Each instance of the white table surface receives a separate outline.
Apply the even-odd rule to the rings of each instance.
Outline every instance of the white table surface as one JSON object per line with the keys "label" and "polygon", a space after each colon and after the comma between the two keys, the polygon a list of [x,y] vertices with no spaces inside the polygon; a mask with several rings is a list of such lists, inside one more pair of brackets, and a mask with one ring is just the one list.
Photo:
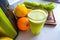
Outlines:
{"label": "white table surface", "polygon": [[[49,26],[45,25],[42,30],[40,34],[36,35],[32,34],[32,32],[31,31],[25,32],[20,31],[16,39],[17,40],[60,40],[60,4],[56,3],[53,4],[55,4],[55,8],[53,12],[54,12],[55,20],[56,18],[56,24],[58,25],[54,26]],[[39,3],[43,2],[48,3],[45,1],[34,0],[35,1]],[[32,0],[30,0],[30,1],[34,1]]]}

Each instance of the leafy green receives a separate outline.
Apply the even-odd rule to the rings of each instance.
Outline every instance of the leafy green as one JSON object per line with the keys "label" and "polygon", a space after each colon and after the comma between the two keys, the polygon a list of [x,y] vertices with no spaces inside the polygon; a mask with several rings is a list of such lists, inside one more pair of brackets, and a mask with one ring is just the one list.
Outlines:
{"label": "leafy green", "polygon": [[38,4],[35,2],[30,3],[32,2],[24,2],[24,3],[27,8],[36,9],[38,8]]}
{"label": "leafy green", "polygon": [[53,11],[53,10],[55,7],[53,3],[47,3],[49,4],[42,3],[38,4],[37,2],[24,2],[24,4],[27,8],[36,9],[44,9],[48,11],[48,12]]}
{"label": "leafy green", "polygon": [[50,3],[46,4],[45,8],[48,12],[53,11],[53,10],[55,7],[53,3]]}
{"label": "leafy green", "polygon": [[46,4],[42,3],[40,4],[39,5],[40,10],[41,9],[45,9]]}

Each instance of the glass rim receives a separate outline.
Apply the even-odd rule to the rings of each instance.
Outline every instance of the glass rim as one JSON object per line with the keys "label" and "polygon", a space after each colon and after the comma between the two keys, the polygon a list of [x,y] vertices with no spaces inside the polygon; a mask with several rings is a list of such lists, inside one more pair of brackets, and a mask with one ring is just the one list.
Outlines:
{"label": "glass rim", "polygon": [[[47,16],[41,20],[36,20],[30,17],[29,16],[30,11],[28,14],[28,18],[34,21],[42,21],[46,19],[48,15],[48,13],[44,11],[44,14]],[[40,10],[39,8],[38,10]],[[43,11],[43,10],[42,9],[42,11]]]}

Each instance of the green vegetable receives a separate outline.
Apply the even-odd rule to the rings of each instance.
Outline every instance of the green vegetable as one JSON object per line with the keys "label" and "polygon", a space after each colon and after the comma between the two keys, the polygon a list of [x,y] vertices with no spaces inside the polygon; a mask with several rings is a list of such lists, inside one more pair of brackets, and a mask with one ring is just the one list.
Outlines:
{"label": "green vegetable", "polygon": [[53,11],[53,10],[55,7],[53,3],[50,3],[46,4],[45,8],[48,12]]}
{"label": "green vegetable", "polygon": [[29,8],[33,9],[38,8],[38,4],[35,2],[30,3],[32,2],[24,2],[25,6],[28,8]]}
{"label": "green vegetable", "polygon": [[45,9],[46,4],[42,3],[40,4],[39,5],[40,10],[41,9]]}
{"label": "green vegetable", "polygon": [[24,2],[24,4],[27,8],[36,9],[41,9],[49,11],[47,12],[53,11],[53,10],[55,7],[53,3],[49,3],[47,4],[43,3],[39,4],[36,2]]}
{"label": "green vegetable", "polygon": [[17,34],[16,30],[15,30],[9,20],[6,16],[2,9],[0,7],[0,36],[9,36],[7,37],[15,38],[15,37]]}
{"label": "green vegetable", "polygon": [[28,8],[32,8],[32,6],[30,2],[24,2],[24,5]]}

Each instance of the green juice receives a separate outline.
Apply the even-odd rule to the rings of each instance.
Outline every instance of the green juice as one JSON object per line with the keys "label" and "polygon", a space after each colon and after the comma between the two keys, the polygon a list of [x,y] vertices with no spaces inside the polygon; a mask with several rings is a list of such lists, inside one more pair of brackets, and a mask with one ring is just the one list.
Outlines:
{"label": "green juice", "polygon": [[29,14],[28,12],[28,16],[30,23],[30,28],[33,34],[39,34],[41,31],[43,27],[47,17],[47,15],[43,10],[35,9],[37,10],[32,10]]}

